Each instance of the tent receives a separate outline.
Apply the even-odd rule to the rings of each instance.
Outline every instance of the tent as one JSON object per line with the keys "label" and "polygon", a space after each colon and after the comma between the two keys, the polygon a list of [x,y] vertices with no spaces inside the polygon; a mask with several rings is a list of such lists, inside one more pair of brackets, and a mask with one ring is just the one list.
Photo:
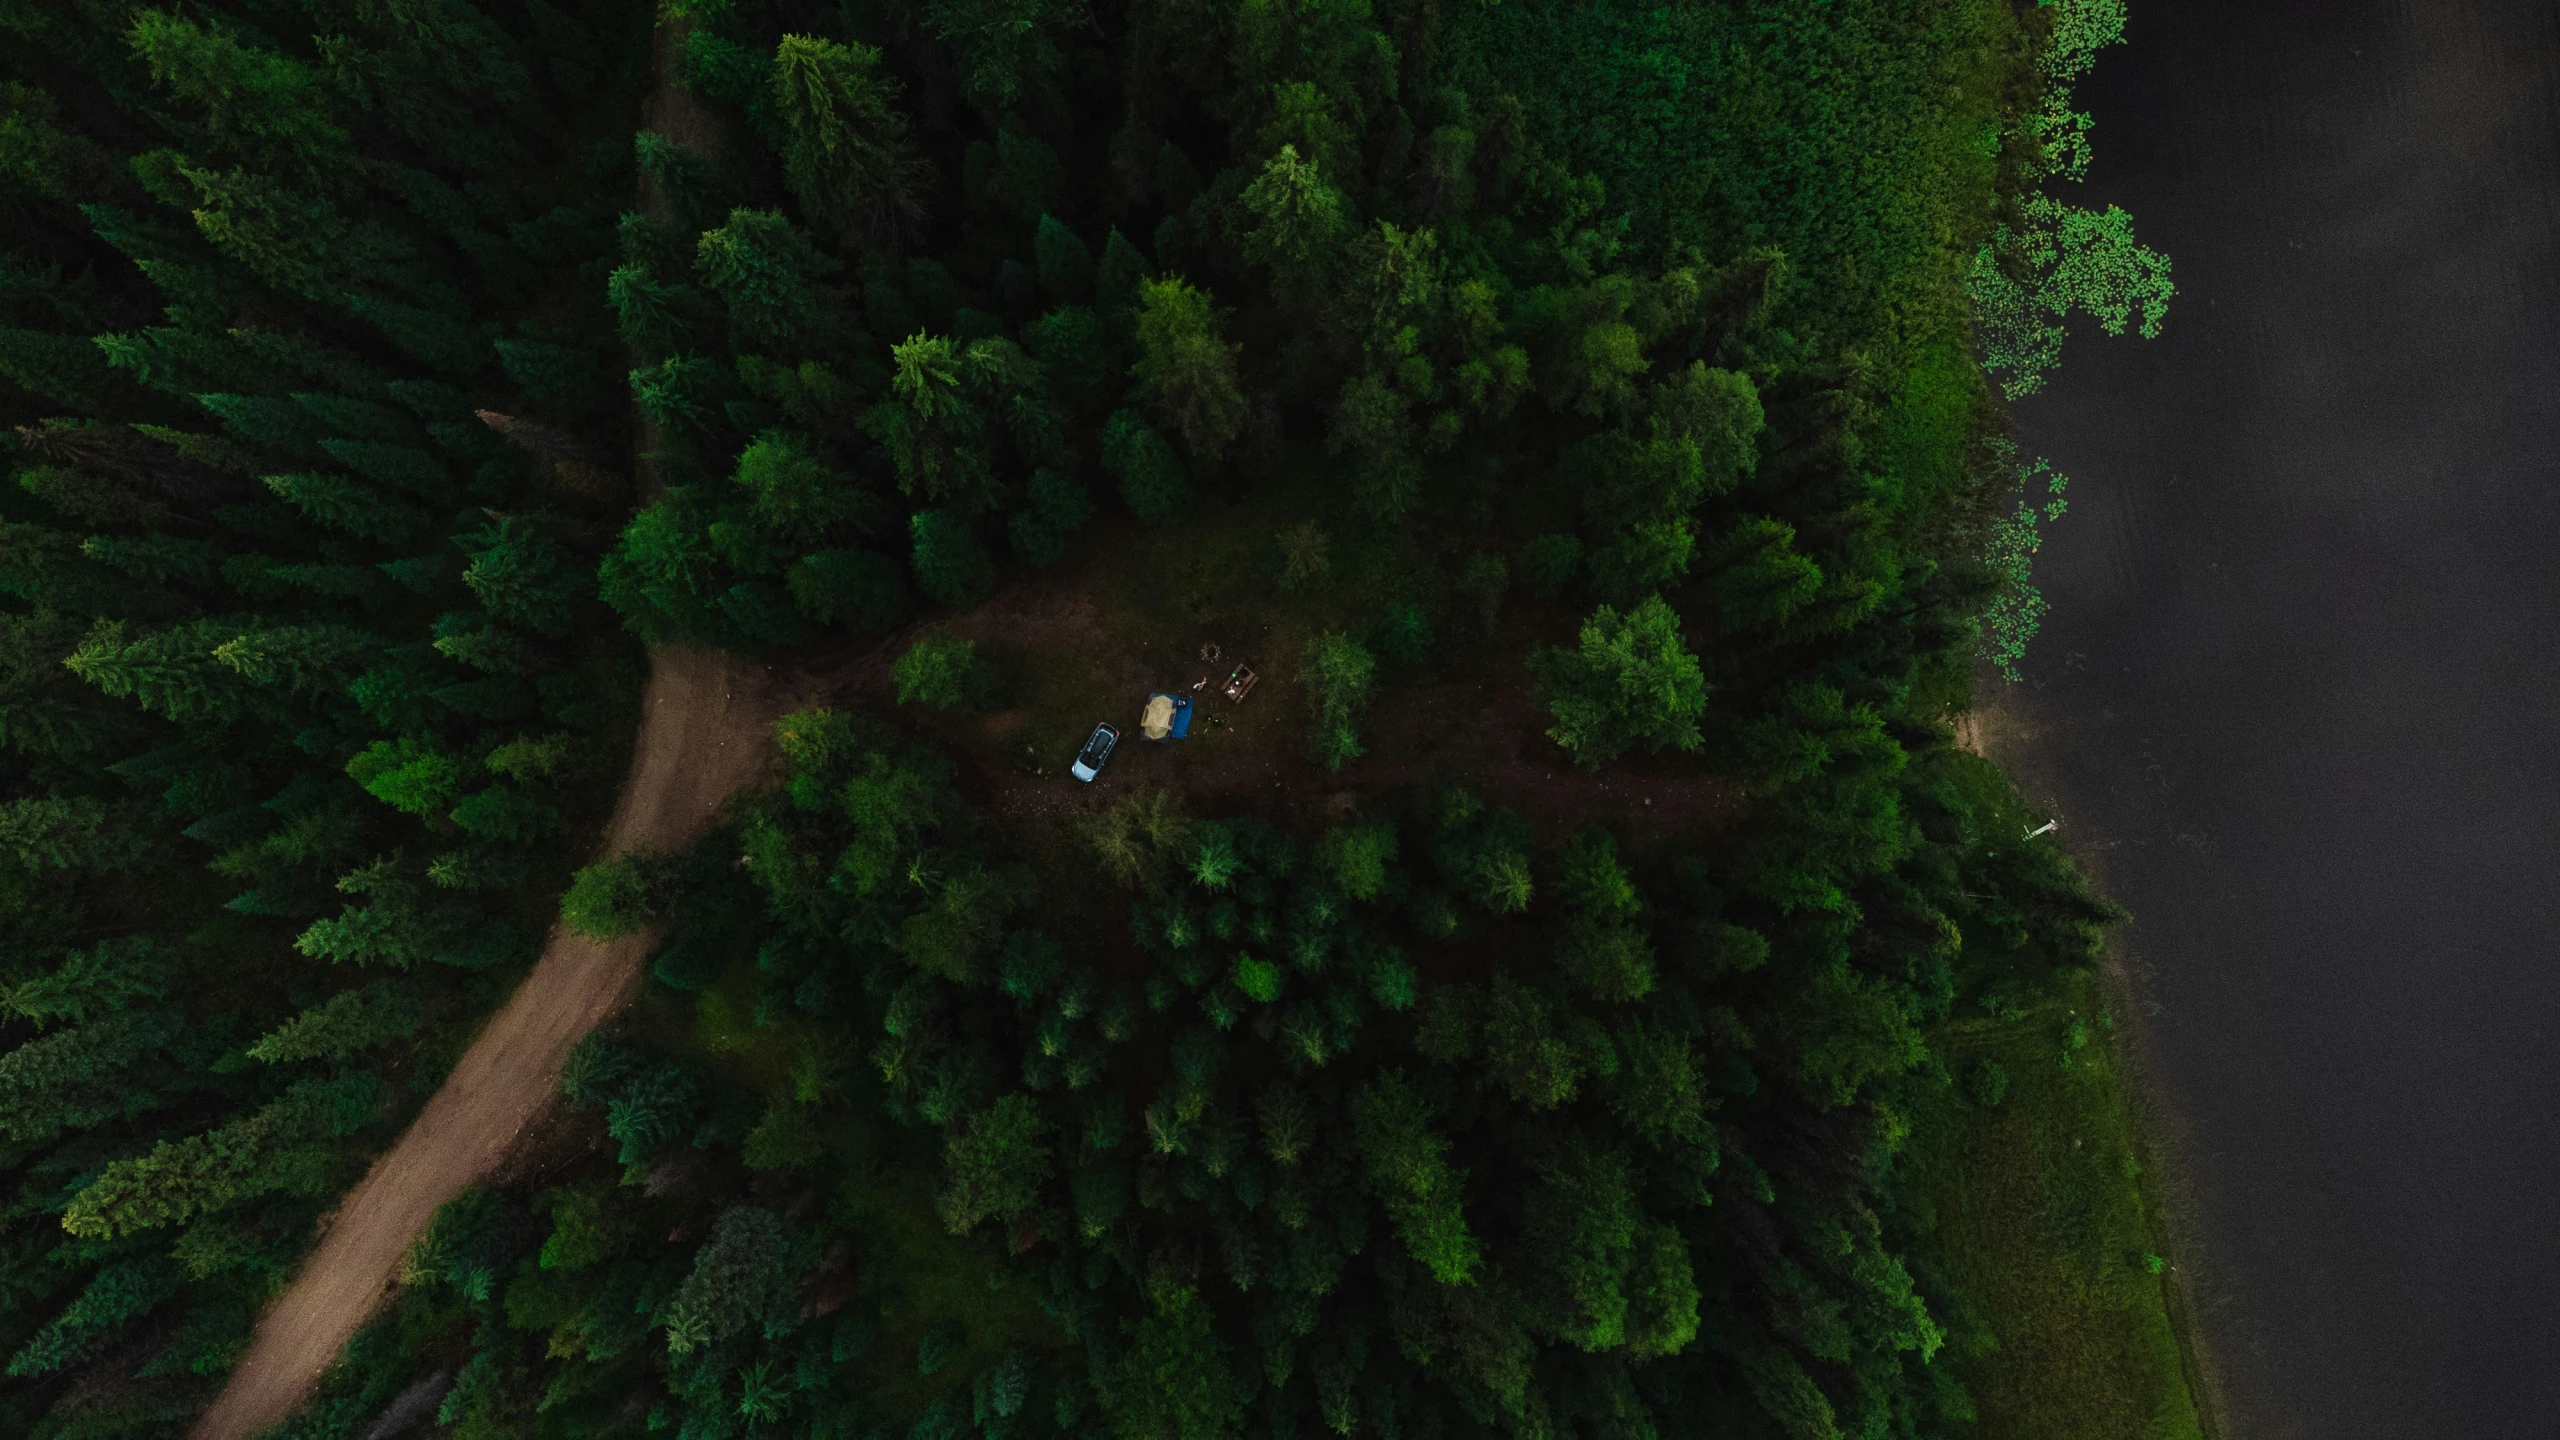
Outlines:
{"label": "tent", "polygon": [[1152,741],[1187,738],[1192,709],[1190,699],[1159,692],[1151,695],[1142,713],[1141,732],[1145,739]]}

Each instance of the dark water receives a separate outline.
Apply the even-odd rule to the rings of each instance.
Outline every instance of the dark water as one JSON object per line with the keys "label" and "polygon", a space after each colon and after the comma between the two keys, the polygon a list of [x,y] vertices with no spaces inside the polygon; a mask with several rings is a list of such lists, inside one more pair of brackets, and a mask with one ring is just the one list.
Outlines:
{"label": "dark water", "polygon": [[2134,0],[2130,45],[2108,52],[2081,94],[2099,121],[2084,203],[2119,202],[2176,262],[2181,295],[2158,342],[2077,338],[2048,393],[2021,406],[2026,442],[2072,476],[2071,514],[2051,529],[2038,572],[2054,606],[2017,701],[2043,733],[2020,758],[2137,917],[2128,941],[2147,978],[2158,1067],[2189,1138],[2208,1289],[2207,1339],[2224,1358],[2242,1436],[2552,1438],[2560,1426],[2560,425],[2560,2],[2400,3]]}

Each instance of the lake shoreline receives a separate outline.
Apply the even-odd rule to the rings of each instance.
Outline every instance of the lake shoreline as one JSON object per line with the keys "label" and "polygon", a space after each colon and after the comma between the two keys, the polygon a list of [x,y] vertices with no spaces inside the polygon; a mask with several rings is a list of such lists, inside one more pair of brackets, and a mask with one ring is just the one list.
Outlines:
{"label": "lake shoreline", "polygon": [[[2133,917],[2108,929],[2098,973],[2116,1024],[2107,1027],[2136,1133],[2141,1174],[2136,1179],[2146,1212],[2172,1248],[2162,1290],[2192,1403],[2206,1440],[2231,1440],[2264,1432],[2236,1428],[2224,1352],[2231,1339],[2210,1334],[2206,1298],[2215,1269],[2205,1230],[2198,1184],[2205,1173],[2192,1113],[2181,1103],[2157,1047],[2156,1002],[2146,982],[2148,966],[2133,950]],[[1954,718],[1957,744],[1993,763],[2027,803],[2061,822],[2053,837],[2071,857],[2095,893],[2112,901],[2106,839],[2070,822],[2075,809],[2051,753],[2069,727],[2036,713],[2022,686],[2005,681],[1987,663],[1977,672],[1971,708]]]}

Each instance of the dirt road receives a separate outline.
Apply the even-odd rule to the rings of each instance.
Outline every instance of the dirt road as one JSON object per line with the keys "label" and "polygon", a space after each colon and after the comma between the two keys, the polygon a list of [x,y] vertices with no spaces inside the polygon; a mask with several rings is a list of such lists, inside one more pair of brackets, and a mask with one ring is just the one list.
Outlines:
{"label": "dirt road", "polygon": [[[598,944],[555,929],[534,969],[487,1026],[408,1130],[347,1196],[289,1288],[268,1311],[221,1395],[193,1429],[194,1440],[243,1440],[288,1418],[393,1287],[400,1258],[438,1207],[493,1171],[514,1141],[555,1097],[560,1068],[577,1041],[626,1003],[638,986],[655,931]],[[759,662],[710,651],[668,648],[655,651],[629,776],[607,831],[606,851],[681,849],[707,832],[730,796],[764,775],[771,750],[771,726],[783,703],[773,673]]]}
{"label": "dirt road", "polygon": [[[267,1312],[221,1394],[191,1432],[191,1440],[244,1440],[288,1419],[392,1290],[401,1256],[440,1206],[495,1171],[514,1142],[551,1104],[565,1057],[580,1039],[633,998],[656,930],[601,944],[554,929],[536,966],[476,1040],[406,1132],[345,1198],[289,1288]],[[772,722],[807,696],[807,685],[786,686],[770,666],[721,652],[664,646],[653,651],[630,768],[605,836],[604,853],[681,850],[708,832],[731,797],[766,774],[773,753]],[[644,123],[697,153],[718,154],[725,140],[714,117],[675,79],[692,22],[680,19],[660,25],[653,41],[651,86],[644,104]],[[657,446],[653,428],[636,414],[639,499],[658,494],[660,480],[646,458]],[[669,197],[644,175],[637,199],[643,212],[663,224],[674,219]]]}

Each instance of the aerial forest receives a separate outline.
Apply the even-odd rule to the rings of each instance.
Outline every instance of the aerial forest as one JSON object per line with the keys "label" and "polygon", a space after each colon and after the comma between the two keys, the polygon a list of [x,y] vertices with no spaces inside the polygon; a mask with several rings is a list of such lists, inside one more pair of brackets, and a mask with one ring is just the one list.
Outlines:
{"label": "aerial forest", "polygon": [[[0,985],[0,1435],[95,1440],[185,1434],[230,1379],[334,1212],[554,944],[637,941],[636,998],[571,1050],[543,1120],[416,1236],[376,1312],[274,1436],[1207,1440],[2029,1436],[2063,1413],[2175,1436],[2175,1305],[2102,975],[2107,904],[1957,723],[2033,639],[2032,552],[2064,489],[2010,426],[2074,332],[2157,332],[2173,287],[2122,211],[2079,201],[2094,125],[2071,91],[2126,23],[2118,0],[1711,0],[1676,6],[1429,0],[68,0],[0,5]],[[757,778],[683,846],[606,846],[656,656],[714,650],[792,677]],[[1149,746],[1134,724],[1148,689],[1190,686],[1195,652],[1259,671],[1243,699],[1197,691],[1191,738]],[[1097,720],[1130,732],[1090,785],[1066,770]]]}

